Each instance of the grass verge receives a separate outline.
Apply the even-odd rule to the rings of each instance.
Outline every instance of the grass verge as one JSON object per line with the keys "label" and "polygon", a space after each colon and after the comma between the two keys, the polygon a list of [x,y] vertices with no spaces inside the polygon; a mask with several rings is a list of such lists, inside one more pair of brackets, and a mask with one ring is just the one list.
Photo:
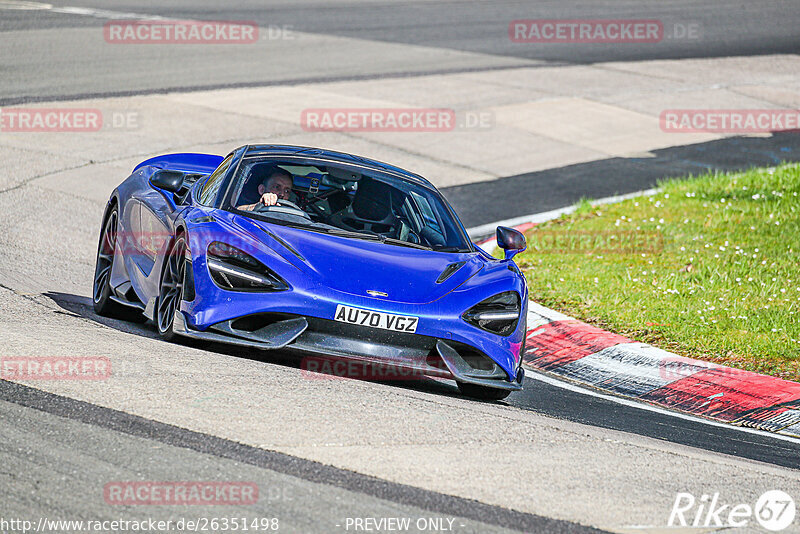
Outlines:
{"label": "grass verge", "polygon": [[527,231],[529,249],[515,258],[528,279],[531,299],[587,322],[678,354],[800,382],[800,177],[800,166],[792,164],[770,169],[755,169],[741,173],[719,173],[662,182],[658,194],[598,207],[583,199],[575,212]]}

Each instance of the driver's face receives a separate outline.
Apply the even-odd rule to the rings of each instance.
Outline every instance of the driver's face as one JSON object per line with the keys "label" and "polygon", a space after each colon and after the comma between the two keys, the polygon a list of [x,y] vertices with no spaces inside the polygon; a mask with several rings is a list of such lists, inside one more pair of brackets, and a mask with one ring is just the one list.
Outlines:
{"label": "driver's face", "polygon": [[279,199],[289,200],[292,187],[292,180],[283,175],[277,175],[269,178],[265,185],[265,189],[262,194],[265,193],[275,193]]}

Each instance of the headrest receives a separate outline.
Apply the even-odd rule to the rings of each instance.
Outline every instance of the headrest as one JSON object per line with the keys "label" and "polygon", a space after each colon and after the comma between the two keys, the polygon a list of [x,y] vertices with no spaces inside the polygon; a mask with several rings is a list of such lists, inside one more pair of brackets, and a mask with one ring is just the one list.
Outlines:
{"label": "headrest", "polygon": [[384,183],[368,177],[363,177],[358,183],[357,189],[354,198],[352,208],[355,215],[362,219],[373,221],[384,221],[391,213],[391,208],[392,194],[394,188]]}

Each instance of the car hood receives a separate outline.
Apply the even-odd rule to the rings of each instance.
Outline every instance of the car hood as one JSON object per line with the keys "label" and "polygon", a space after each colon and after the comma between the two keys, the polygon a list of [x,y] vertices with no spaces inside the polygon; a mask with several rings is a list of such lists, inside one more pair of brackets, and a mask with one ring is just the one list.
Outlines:
{"label": "car hood", "polygon": [[[368,291],[387,293],[379,300],[416,304],[423,304],[437,300],[458,287],[481,270],[483,262],[477,253],[447,253],[424,250],[360,239],[337,236],[252,220],[255,225],[272,233],[290,247],[293,251],[265,234],[260,240],[307,273],[319,285],[336,291],[370,298]],[[449,265],[459,262],[465,263],[443,282],[436,282]]]}

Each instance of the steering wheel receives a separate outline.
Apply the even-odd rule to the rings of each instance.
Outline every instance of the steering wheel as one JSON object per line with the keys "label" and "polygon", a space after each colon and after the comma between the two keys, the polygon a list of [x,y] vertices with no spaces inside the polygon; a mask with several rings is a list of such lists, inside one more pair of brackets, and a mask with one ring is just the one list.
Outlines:
{"label": "steering wheel", "polygon": [[307,213],[294,203],[288,200],[279,199],[276,205],[269,206],[260,203],[252,210],[255,212],[263,212],[282,213],[300,216],[311,221],[310,215]]}

